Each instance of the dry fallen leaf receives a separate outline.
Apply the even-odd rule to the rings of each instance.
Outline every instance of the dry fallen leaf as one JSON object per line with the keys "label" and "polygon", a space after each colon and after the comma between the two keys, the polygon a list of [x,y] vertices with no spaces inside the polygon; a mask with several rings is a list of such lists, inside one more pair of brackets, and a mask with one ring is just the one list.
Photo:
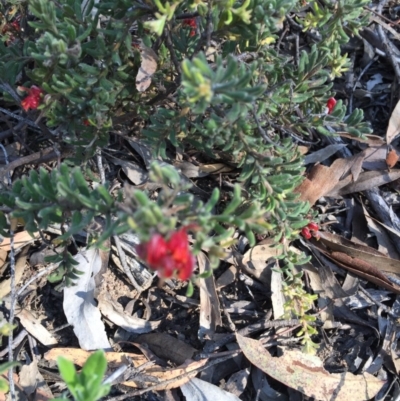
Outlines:
{"label": "dry fallen leaf", "polygon": [[171,361],[174,363],[179,365],[183,363],[187,360],[192,358],[194,354],[197,350],[184,342],[180,340],[173,337],[166,333],[151,333],[149,334],[144,334],[139,336],[135,341],[140,344],[145,343],[152,352],[158,357],[166,361]]}
{"label": "dry fallen leaf", "polygon": [[[70,348],[54,348],[47,352],[44,356],[45,360],[50,361],[56,362],[58,357],[62,356],[72,361],[75,365],[82,366],[93,352],[86,351],[79,348]],[[137,367],[147,362],[147,360],[144,356],[137,354],[125,352],[106,352],[105,355],[107,362],[109,368],[113,369],[117,368],[123,364],[127,359],[131,360],[134,366]]]}
{"label": "dry fallen leaf", "polygon": [[22,327],[24,327],[26,331],[34,337],[42,344],[49,347],[57,344],[58,342],[56,338],[42,325],[38,322],[37,318],[32,315],[28,310],[22,308],[16,315],[19,319],[21,323]]}
{"label": "dry fallen leaf", "polygon": [[[188,361],[179,367],[166,370],[159,366],[155,365],[150,366],[143,371],[149,378],[144,387],[154,390],[165,390],[179,387],[186,383],[192,378],[196,376],[201,368],[207,363],[208,359],[203,359],[199,361]],[[60,355],[70,360],[75,364],[79,366],[83,366],[87,359],[92,353],[81,349],[71,348],[54,348],[45,354],[46,361],[56,361]],[[129,361],[136,367],[146,364],[148,361],[144,356],[131,353],[121,352],[106,352],[105,355],[109,369],[114,370]],[[126,381],[121,383],[126,386],[135,388],[142,387],[142,382],[138,383],[134,381]]]}
{"label": "dry fallen leaf", "polygon": [[238,344],[249,361],[270,376],[282,383],[290,387],[299,391],[309,397],[314,397],[315,399],[327,401],[359,401],[368,400],[374,397],[383,386],[384,382],[367,373],[360,375],[355,375],[349,372],[331,374],[324,369],[322,361],[317,357],[298,351],[286,351],[281,357],[272,357],[259,341],[244,337],[236,334]]}
{"label": "dry fallen leaf", "polygon": [[344,180],[339,182],[333,189],[326,194],[329,196],[335,196],[339,195],[341,196],[356,192],[359,192],[367,190],[378,187],[396,180],[400,177],[400,168],[395,170],[387,171],[369,171],[361,173],[356,182],[352,182],[348,177]]}
{"label": "dry fallen leaf", "polygon": [[[17,261],[15,267],[15,285],[18,285],[21,280],[26,267],[26,261],[29,249],[30,249],[30,244],[29,246],[24,247],[21,253],[17,257]],[[4,298],[7,295],[11,292],[11,278],[3,280],[0,284],[0,299]],[[0,268],[1,266],[1,259],[0,261]],[[0,253],[1,255],[1,248]]]}
{"label": "dry fallen leaf", "polygon": [[140,45],[141,61],[141,65],[139,69],[138,73],[136,77],[136,87],[139,92],[144,92],[149,87],[151,83],[151,79],[152,75],[156,72],[157,68],[158,57],[154,51],[150,48],[146,46],[141,42]]}
{"label": "dry fallen leaf", "polygon": [[271,266],[274,267],[274,263],[276,259],[283,251],[279,248],[271,246],[274,244],[272,239],[268,239],[262,244],[257,245],[246,252],[243,256],[241,263],[243,267],[247,273],[252,275],[260,281],[268,286],[270,285],[271,277]]}
{"label": "dry fallen leaf", "polygon": [[110,321],[128,332],[138,334],[147,333],[156,329],[160,325],[161,321],[149,321],[133,316],[129,315],[125,313],[121,304],[114,300],[108,292],[104,291],[98,297],[98,308],[103,316],[104,316]]}
{"label": "dry fallen leaf", "polygon": [[338,235],[326,232],[320,232],[320,242],[333,251],[343,252],[344,253],[351,257],[361,259],[373,265],[383,271],[390,272],[396,274],[400,274],[400,261],[385,256],[375,249],[361,244],[355,243]]}
{"label": "dry fallen leaf", "polygon": [[199,170],[205,173],[214,174],[218,174],[232,172],[233,168],[225,164],[221,163],[214,163],[212,164],[203,164],[199,165]]}
{"label": "dry fallen leaf", "polygon": [[240,401],[240,399],[235,395],[223,390],[215,385],[206,381],[200,379],[194,378],[187,383],[183,385],[181,389],[186,401],[199,401],[206,400],[229,401]]}
{"label": "dry fallen leaf", "polygon": [[81,272],[71,286],[64,288],[64,292],[63,309],[68,322],[72,325],[75,334],[79,342],[80,347],[87,350],[100,349],[110,349],[111,347],[105,330],[105,326],[101,318],[100,312],[94,301],[94,292],[96,289],[95,279],[108,264],[108,253],[91,247],[90,249],[81,251],[74,258],[78,264],[74,267]]}
{"label": "dry fallen leaf", "polygon": [[399,159],[399,156],[395,149],[391,148],[393,149],[389,149],[385,160],[387,165],[389,169],[393,168],[395,166]]}
{"label": "dry fallen leaf", "polygon": [[[219,300],[216,292],[214,275],[208,276],[210,277],[200,279],[200,300],[199,337],[203,337],[205,335],[212,337],[215,332],[216,327],[222,325],[221,313],[219,304]],[[200,252],[197,257],[200,274],[208,272],[211,270],[211,266],[207,257],[203,252]]]}
{"label": "dry fallen leaf", "polygon": [[[39,233],[33,233],[34,237],[33,237],[26,231],[21,231],[23,232],[19,232],[14,235],[14,246],[16,249],[20,248],[26,244],[26,243],[34,241],[34,239],[39,237]],[[0,244],[0,250],[10,251],[10,238],[4,238],[2,242]]]}
{"label": "dry fallen leaf", "polygon": [[320,198],[330,192],[342,178],[347,173],[352,170],[353,178],[357,176],[361,167],[362,161],[360,161],[364,156],[362,151],[360,154],[346,159],[338,159],[329,167],[321,165],[315,165],[310,172],[307,178],[296,188],[296,192],[300,193],[300,199],[303,201],[308,201],[312,206]]}
{"label": "dry fallen leaf", "polygon": [[333,144],[325,147],[321,149],[311,153],[305,156],[304,161],[305,165],[313,163],[319,163],[325,160],[333,155],[338,151],[342,149],[348,145],[345,144]]}
{"label": "dry fallen leaf", "polygon": [[7,259],[8,252],[5,249],[1,248],[0,249],[0,269],[2,269]]}
{"label": "dry fallen leaf", "polygon": [[389,145],[400,132],[400,100],[396,105],[394,109],[390,118],[386,134],[386,141],[388,145]]}

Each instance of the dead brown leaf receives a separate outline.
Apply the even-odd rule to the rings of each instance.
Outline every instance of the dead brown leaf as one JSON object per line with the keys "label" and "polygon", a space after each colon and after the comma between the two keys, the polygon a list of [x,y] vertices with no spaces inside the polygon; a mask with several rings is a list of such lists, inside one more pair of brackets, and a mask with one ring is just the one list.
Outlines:
{"label": "dead brown leaf", "polygon": [[[215,332],[216,327],[222,325],[221,313],[220,309],[219,300],[216,292],[214,275],[208,276],[210,277],[200,279],[200,320],[199,337],[206,335],[212,338]],[[211,267],[208,259],[204,252],[200,252],[197,257],[199,269],[199,273],[203,274],[210,271]]]}
{"label": "dead brown leaf", "polygon": [[[17,233],[14,235],[14,244],[15,248],[20,248],[27,243],[33,241],[34,239],[39,237],[39,233],[34,233],[34,238],[26,231],[22,231]],[[0,244],[0,250],[10,251],[10,238],[4,238],[2,242]]]}
{"label": "dead brown leaf", "polygon": [[307,201],[313,206],[317,200],[323,196],[327,195],[337,184],[342,179],[344,175],[350,171],[352,172],[352,176],[357,178],[364,158],[363,151],[361,153],[352,157],[344,159],[338,159],[329,167],[321,165],[315,165],[312,169],[307,178],[296,188],[296,192],[300,193],[300,199],[303,201]]}
{"label": "dead brown leaf", "polygon": [[[82,366],[86,361],[92,353],[78,348],[53,348],[44,355],[44,357],[47,361],[51,361],[56,362],[58,357],[62,356],[72,361],[75,365]],[[144,356],[132,353],[124,352],[106,352],[105,355],[109,368],[117,368],[123,364],[129,358],[132,362],[135,367],[137,367],[147,362],[147,360]]]}
{"label": "dead brown leaf", "polygon": [[[149,390],[156,391],[166,390],[180,387],[189,381],[197,375],[201,369],[208,361],[208,359],[203,359],[199,361],[189,361],[179,367],[167,370],[162,369],[157,367],[151,368],[147,371],[148,374],[159,379],[159,383],[150,387]],[[135,387],[137,385],[132,382],[123,382],[123,384],[128,386],[134,384]]]}
{"label": "dead brown leaf", "polygon": [[176,338],[165,333],[151,333],[145,334],[139,336],[136,340],[139,344],[145,343],[152,352],[158,357],[166,361],[171,361],[174,363],[179,365],[183,363],[187,360],[192,358],[194,354],[197,350],[184,342]]}
{"label": "dead brown leaf", "polygon": [[393,168],[395,166],[399,159],[399,155],[397,153],[395,149],[390,149],[387,154],[385,160],[387,165],[389,169]]}
{"label": "dead brown leaf", "polygon": [[226,173],[230,172],[234,169],[233,168],[225,164],[221,163],[215,163],[211,164],[205,164],[199,165],[199,170],[205,173],[214,174]]}
{"label": "dead brown leaf", "polygon": [[400,274],[400,261],[385,256],[373,248],[350,241],[338,235],[326,232],[320,232],[320,242],[332,251],[342,252],[354,258],[360,259],[379,268],[380,270],[396,274]]}
{"label": "dead brown leaf", "polygon": [[[208,361],[208,359],[203,359],[199,361],[188,361],[184,364],[176,368],[170,369],[164,369],[159,366],[150,366],[143,372],[147,375],[153,377],[153,380],[148,382],[148,390],[165,390],[180,387],[198,374],[201,369]],[[71,348],[54,348],[45,354],[45,359],[49,361],[56,361],[60,355],[70,360],[75,364],[79,366],[83,366],[87,359],[92,353],[81,349]],[[121,352],[106,352],[105,355],[108,365],[108,369],[114,369],[126,363],[127,360],[131,360],[135,368],[148,362],[144,356],[131,353]],[[131,387],[137,388],[140,386],[134,381],[126,381],[120,384]],[[154,381],[157,383],[155,386]]]}
{"label": "dead brown leaf", "polygon": [[386,141],[388,145],[391,143],[400,132],[400,102],[399,100],[395,107],[390,118],[386,134]]}
{"label": "dead brown leaf", "polygon": [[42,325],[38,322],[37,318],[32,315],[32,313],[25,309],[21,309],[16,315],[20,321],[22,326],[26,329],[26,331],[38,340],[39,342],[48,347],[56,345],[58,342],[56,338]]}
{"label": "dead brown leaf", "polygon": [[299,391],[309,397],[313,397],[318,400],[353,401],[359,401],[368,400],[374,397],[383,386],[384,382],[367,373],[358,376],[348,372],[338,374],[331,374],[324,369],[322,361],[318,357],[306,354],[300,351],[285,351],[282,357],[272,357],[259,341],[244,337],[236,334],[237,340],[240,347],[251,363],[275,379],[286,385]]}
{"label": "dead brown leaf", "polygon": [[278,248],[272,246],[274,243],[272,239],[268,239],[262,244],[257,245],[249,250],[244,254],[241,262],[246,272],[252,275],[265,284],[269,286],[271,279],[271,270],[269,267],[269,262],[274,263],[276,259],[282,252],[282,250]]}
{"label": "dead brown leaf", "polygon": [[0,269],[2,269],[7,259],[8,252],[5,249],[1,248],[0,249]]}
{"label": "dead brown leaf", "polygon": [[150,48],[146,46],[142,42],[140,43],[141,61],[141,65],[139,69],[138,73],[136,77],[136,87],[139,92],[144,92],[151,84],[151,79],[153,75],[157,70],[157,66],[158,58],[155,52]]}
{"label": "dead brown leaf", "polygon": [[[25,246],[19,255],[18,254],[17,261],[15,267],[15,285],[18,285],[21,280],[26,267],[26,261],[28,253],[30,246]],[[11,278],[3,280],[0,284],[0,299],[4,298],[7,295],[11,292]]]}
{"label": "dead brown leaf", "polygon": [[378,187],[396,180],[400,177],[400,169],[389,171],[370,171],[361,173],[356,183],[351,180],[347,176],[345,180],[339,182],[333,189],[326,194],[329,196],[341,196],[346,195],[352,193],[359,192],[367,190]]}

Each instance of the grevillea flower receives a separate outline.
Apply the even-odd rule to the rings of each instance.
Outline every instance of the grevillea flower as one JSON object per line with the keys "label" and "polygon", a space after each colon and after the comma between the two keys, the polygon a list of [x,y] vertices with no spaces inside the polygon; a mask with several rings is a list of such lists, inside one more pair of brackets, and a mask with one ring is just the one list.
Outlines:
{"label": "grevillea flower", "polygon": [[183,26],[184,26],[192,28],[189,35],[192,37],[196,35],[196,33],[197,23],[195,18],[189,18],[183,20]]}
{"label": "grevillea flower", "polygon": [[307,229],[308,228],[313,231],[319,231],[319,227],[318,224],[314,223],[316,222],[311,222],[307,225]]}
{"label": "grevillea flower", "polygon": [[333,97],[332,97],[328,99],[326,106],[328,109],[328,114],[331,114],[333,111],[337,102],[335,98]]}
{"label": "grevillea flower", "polygon": [[320,237],[319,232],[319,228],[318,224],[314,222],[310,222],[307,226],[302,229],[301,234],[304,238],[309,239],[312,237],[316,238],[318,240]]}
{"label": "grevillea flower", "polygon": [[148,242],[139,244],[136,248],[139,257],[145,261],[152,269],[157,271],[159,276],[163,278],[171,277],[176,270],[179,279],[186,280],[190,278],[193,272],[195,260],[190,250],[186,228],[182,228],[179,230],[173,232],[170,236],[169,240],[167,240],[158,233],[154,234]]}
{"label": "grevillea flower", "polygon": [[21,105],[24,110],[27,111],[30,109],[37,109],[37,108],[40,104],[42,100],[42,96],[44,93],[44,91],[38,87],[34,85],[30,88],[21,87],[18,89],[21,89],[29,93],[28,94],[21,102]]}
{"label": "grevillea flower", "polygon": [[1,34],[6,35],[8,35],[8,39],[5,42],[7,46],[13,43],[16,39],[15,34],[21,31],[20,22],[20,17],[17,18],[17,19],[12,22],[8,23],[4,25],[1,31]]}
{"label": "grevillea flower", "polygon": [[301,231],[301,235],[306,239],[310,239],[312,236],[310,230],[306,227],[304,227]]}

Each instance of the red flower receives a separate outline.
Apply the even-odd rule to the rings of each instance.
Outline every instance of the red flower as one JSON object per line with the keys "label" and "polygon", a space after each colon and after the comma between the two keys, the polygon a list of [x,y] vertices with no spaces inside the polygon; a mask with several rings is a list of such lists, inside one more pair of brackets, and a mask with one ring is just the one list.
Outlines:
{"label": "red flower", "polygon": [[312,231],[319,231],[319,227],[318,224],[314,223],[316,222],[311,222],[307,225],[307,229],[308,228]]}
{"label": "red flower", "polygon": [[196,33],[197,23],[195,18],[189,18],[183,20],[183,26],[189,27],[193,29],[190,30],[190,37],[192,37],[196,35]]}
{"label": "red flower", "polygon": [[183,22],[183,26],[188,26],[192,28],[197,28],[197,26],[196,19],[194,18],[187,18],[189,19],[184,19]]}
{"label": "red flower", "polygon": [[333,111],[337,102],[335,98],[333,97],[332,97],[328,99],[326,106],[328,109],[328,114],[331,114]]}
{"label": "red flower", "polygon": [[11,24],[11,25],[16,31],[20,31],[21,29],[20,25],[19,20],[14,20]]}
{"label": "red flower", "polygon": [[309,239],[312,237],[316,238],[317,240],[320,238],[319,233],[319,228],[318,224],[314,222],[310,222],[307,226],[302,229],[301,234],[304,238]]}
{"label": "red flower", "polygon": [[28,92],[27,98],[26,96],[21,102],[21,105],[24,110],[27,111],[30,109],[37,109],[41,102],[44,91],[38,87],[34,85],[29,89],[22,87],[20,88]]}
{"label": "red flower", "polygon": [[304,227],[301,231],[301,235],[306,239],[310,239],[312,236],[310,230],[306,227]]}
{"label": "red flower", "polygon": [[190,278],[193,272],[195,260],[190,250],[187,233],[185,228],[181,228],[181,229],[172,233],[169,240],[167,241],[158,233],[154,234],[148,242],[140,244],[136,247],[137,252],[140,258],[144,260],[152,269],[157,270],[160,277],[165,278],[171,277],[175,271],[177,271],[179,279],[186,280]]}

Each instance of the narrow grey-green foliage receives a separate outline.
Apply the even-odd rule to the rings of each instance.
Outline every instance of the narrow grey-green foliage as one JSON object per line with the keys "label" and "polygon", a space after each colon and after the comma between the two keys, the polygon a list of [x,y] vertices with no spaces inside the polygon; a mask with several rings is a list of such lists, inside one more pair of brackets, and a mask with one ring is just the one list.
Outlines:
{"label": "narrow grey-green foliage", "polygon": [[[19,85],[29,88],[33,85],[41,87],[46,94],[40,107],[48,138],[61,149],[69,149],[68,161],[51,172],[41,169],[14,181],[13,187],[0,191],[0,235],[7,235],[9,218],[19,217],[29,232],[43,231],[52,224],[59,223],[62,233],[53,243],[60,247],[50,261],[61,265],[49,279],[70,284],[79,273],[69,247],[73,237],[98,217],[104,220],[103,232],[91,234],[99,245],[112,235],[134,230],[144,242],[155,232],[166,235],[178,225],[192,227],[195,238],[193,248],[195,253],[206,245],[210,251],[211,264],[217,265],[222,246],[231,243],[234,229],[242,230],[254,245],[256,232],[271,236],[283,250],[281,265],[288,279],[286,294],[292,297],[291,310],[304,320],[303,331],[306,346],[310,345],[311,330],[303,308],[295,309],[295,300],[304,298],[304,306],[311,303],[301,286],[301,277],[294,274],[294,267],[308,260],[291,252],[288,245],[312,216],[308,204],[299,201],[295,189],[304,177],[303,159],[298,149],[298,143],[312,133],[331,135],[338,130],[359,137],[371,131],[360,109],[347,116],[345,106],[340,100],[331,114],[327,114],[325,108],[332,89],[332,79],[347,71],[349,58],[341,52],[341,45],[368,23],[362,9],[367,0],[342,0],[338,2],[313,1],[300,13],[302,1],[292,0],[139,1],[133,0],[89,1],[83,11],[81,0],[30,0],[16,4],[16,12],[28,17],[21,20],[25,30],[3,35],[0,44],[0,71],[3,100],[17,106],[15,91]],[[136,121],[129,128],[146,141],[155,155],[167,161],[171,147],[195,149],[213,160],[223,160],[235,169],[238,184],[223,203],[217,188],[206,203],[195,201],[189,187],[172,167],[161,163],[152,165],[151,177],[161,188],[156,201],[151,200],[148,192],[135,189],[126,196],[110,194],[107,185],[88,186],[89,177],[81,173],[97,149],[106,147],[118,115],[130,115]],[[291,55],[279,53],[273,48],[283,21],[288,12],[305,32],[314,29],[311,46],[302,51],[297,66]],[[158,69],[152,77],[153,85],[143,94],[136,89],[136,78],[142,59],[141,51],[133,45],[132,31],[148,46],[153,46],[158,52]],[[197,29],[185,27],[184,20],[186,13],[192,13]],[[13,19],[3,2],[0,8],[7,24]],[[26,139],[29,143],[37,132],[28,130]]]}

